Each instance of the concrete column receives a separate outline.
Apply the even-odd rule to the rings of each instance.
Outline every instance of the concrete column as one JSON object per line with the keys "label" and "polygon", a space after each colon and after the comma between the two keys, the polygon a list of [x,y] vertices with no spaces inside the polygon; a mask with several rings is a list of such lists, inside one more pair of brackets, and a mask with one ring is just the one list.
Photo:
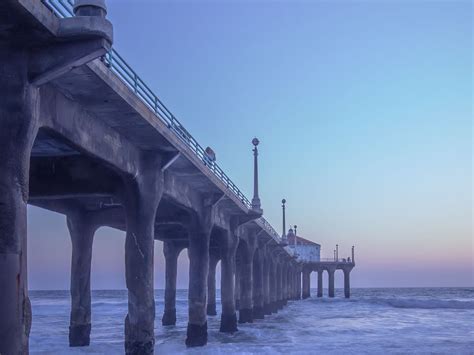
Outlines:
{"label": "concrete column", "polygon": [[318,297],[322,297],[323,295],[323,270],[319,269],[321,270],[316,271],[318,272],[317,296]]}
{"label": "concrete column", "polygon": [[170,241],[164,242],[163,251],[165,259],[165,282],[164,305],[164,311],[162,319],[162,325],[167,326],[176,324],[176,293],[177,271],[178,256],[183,248]]}
{"label": "concrete column", "polygon": [[27,275],[27,208],[29,180],[29,166],[31,150],[38,128],[38,121],[39,99],[37,90],[28,84],[27,68],[28,58],[27,53],[20,50],[16,51],[7,45],[0,47],[0,204],[0,354],[28,354],[28,340],[31,323],[31,308],[28,296]]}
{"label": "concrete column", "polygon": [[287,291],[287,265],[285,260],[282,265],[282,288],[281,286],[282,292],[282,303],[284,307],[287,303],[288,298]]}
{"label": "concrete column", "polygon": [[239,319],[239,323],[253,323],[253,257],[254,249],[246,248],[242,261],[240,279],[240,300]]}
{"label": "concrete column", "polygon": [[240,276],[241,262],[236,259],[235,272],[235,305],[236,311],[240,309],[240,285],[241,283]]}
{"label": "concrete column", "polygon": [[329,270],[328,271],[328,290],[329,297],[333,298],[335,296],[334,281],[334,276],[335,270],[331,269]]}
{"label": "concrete column", "polygon": [[125,189],[124,204],[126,219],[125,264],[126,274],[126,283],[128,291],[128,313],[125,319],[125,354],[152,354],[154,350],[154,344],[155,340],[154,333],[155,307],[154,290],[154,232],[156,212],[163,190],[163,176],[161,170],[161,157],[155,153],[147,153],[141,156],[139,173],[135,176],[125,179]]}
{"label": "concrete column", "polygon": [[253,279],[253,319],[264,319],[264,312],[263,308],[264,298],[263,269],[263,252],[259,249],[254,252]]}
{"label": "concrete column", "polygon": [[345,298],[350,298],[350,270],[344,270],[344,292]]}
{"label": "concrete column", "polygon": [[277,309],[282,309],[283,307],[283,303],[282,284],[282,265],[279,261],[277,264],[276,284],[277,288],[277,293],[276,291],[277,297]]}
{"label": "concrete column", "polygon": [[211,254],[209,263],[208,286],[208,293],[207,316],[213,316],[217,315],[216,306],[216,266],[219,261],[219,257]]}
{"label": "concrete column", "polygon": [[269,286],[270,292],[269,296],[270,304],[270,309],[271,313],[277,313],[278,309],[277,302],[277,265],[273,257],[269,257]]}
{"label": "concrete column", "polygon": [[93,238],[98,226],[94,224],[85,211],[75,211],[67,216],[67,224],[70,234],[72,245],[71,274],[70,288],[71,300],[71,307],[69,333],[69,344],[71,347],[82,346],[88,346],[90,343],[91,321],[91,289],[90,284],[92,253]]}
{"label": "concrete column", "polygon": [[302,299],[302,274],[301,269],[299,269],[297,275],[297,297],[299,300]]}
{"label": "concrete column", "polygon": [[189,318],[187,332],[186,345],[189,347],[202,346],[207,344],[207,318],[206,314],[207,302],[207,283],[209,268],[209,244],[212,227],[204,228],[200,226],[194,230],[190,231],[188,252],[190,264],[189,265],[189,290],[188,294],[189,306]]}
{"label": "concrete column", "polygon": [[264,257],[263,272],[263,282],[264,286],[263,309],[264,315],[270,315],[272,312],[271,308],[270,291],[270,264],[269,257],[266,252]]}
{"label": "concrete column", "polygon": [[310,276],[311,272],[308,270],[303,270],[303,274],[302,281],[303,285],[302,286],[302,298],[305,299],[309,298],[310,296]]}
{"label": "concrete column", "polygon": [[235,286],[236,260],[236,252],[238,244],[238,236],[228,230],[226,233],[225,244],[223,243],[221,250],[222,259],[221,262],[221,294],[222,312],[221,317],[220,332],[233,333],[237,331],[237,320],[235,304]]}

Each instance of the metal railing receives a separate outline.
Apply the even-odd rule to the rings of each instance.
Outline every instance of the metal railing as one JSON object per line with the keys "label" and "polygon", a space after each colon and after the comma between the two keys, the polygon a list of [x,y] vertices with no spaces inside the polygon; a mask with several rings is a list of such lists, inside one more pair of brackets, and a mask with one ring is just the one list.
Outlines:
{"label": "metal railing", "polygon": [[351,259],[350,261],[346,258],[337,258],[339,259],[333,258],[320,258],[320,262],[337,262],[341,263],[345,262],[350,263],[353,261]]}
{"label": "metal railing", "polygon": [[[176,118],[157,96],[131,67],[116,50],[112,48],[102,59],[105,65],[113,71],[155,114],[165,124],[203,163],[247,208],[251,209],[251,203],[247,197],[243,194],[237,186],[224,172],[215,162],[210,162],[204,149]],[[58,16],[62,18],[74,16],[73,11],[73,0],[42,0],[42,2]],[[268,233],[278,240],[281,238],[267,220],[262,216],[260,220]]]}

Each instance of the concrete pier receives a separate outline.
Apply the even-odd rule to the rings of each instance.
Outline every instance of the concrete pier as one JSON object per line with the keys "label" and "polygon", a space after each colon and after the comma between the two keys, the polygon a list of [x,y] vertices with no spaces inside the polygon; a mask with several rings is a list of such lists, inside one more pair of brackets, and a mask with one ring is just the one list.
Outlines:
{"label": "concrete pier", "polygon": [[87,212],[82,210],[77,210],[68,214],[67,220],[67,224],[70,234],[72,245],[71,274],[70,290],[71,296],[71,308],[69,332],[69,344],[71,347],[82,346],[87,346],[90,344],[91,322],[91,288],[90,284],[93,238],[98,226]]}
{"label": "concrete pier", "polygon": [[162,319],[162,325],[167,326],[176,324],[176,293],[177,271],[177,264],[179,255],[184,247],[176,243],[169,241],[164,242],[163,251],[165,259],[165,282],[164,305],[164,311]]}
{"label": "concrete pier", "polygon": [[[288,246],[284,218],[282,236],[264,219],[258,189],[258,138],[252,139],[254,196],[250,202],[214,161],[210,165],[205,151],[127,64],[125,74],[117,52],[111,49],[113,34],[112,24],[105,18],[107,11],[104,0],[76,0],[73,8],[68,1],[8,0],[0,3],[0,168],[0,354],[28,354],[28,340],[32,319],[27,280],[27,204],[66,215],[72,243],[71,278],[71,310],[69,341],[71,346],[89,345],[91,329],[91,261],[94,233],[100,225],[125,231],[125,275],[128,294],[128,310],[125,319],[124,350],[126,354],[153,354],[155,341],[154,254],[154,240],[164,241],[165,274],[166,284],[162,325],[176,324],[176,281],[178,254],[187,247],[189,259],[189,303],[186,346],[204,346],[207,342],[207,315],[216,315],[216,263],[221,258],[221,332],[237,332],[237,308],[240,323],[248,323],[276,312],[291,300],[309,297],[309,272],[331,269],[333,283],[335,270],[345,270],[345,296],[350,297],[349,275],[354,265],[354,249],[351,258],[326,262],[299,259]],[[322,286],[318,280],[318,297]]]}

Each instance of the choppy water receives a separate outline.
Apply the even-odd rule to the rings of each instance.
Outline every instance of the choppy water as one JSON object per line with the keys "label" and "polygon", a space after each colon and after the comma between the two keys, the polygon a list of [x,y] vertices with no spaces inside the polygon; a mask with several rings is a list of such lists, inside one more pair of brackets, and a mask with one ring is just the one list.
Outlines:
{"label": "choppy water", "polygon": [[[411,289],[354,289],[350,300],[344,300],[339,289],[335,299],[315,298],[291,303],[276,315],[269,316],[252,324],[239,325],[239,332],[233,335],[219,333],[219,316],[209,317],[209,343],[206,347],[187,350],[184,344],[187,322],[187,291],[177,291],[177,313],[178,321],[176,327],[161,327],[161,318],[163,307],[163,290],[156,290],[156,353],[227,354],[233,353],[250,354],[273,353],[318,354],[405,354],[409,353],[432,354],[474,354],[474,288],[415,288]],[[30,291],[33,310],[33,322],[30,340],[30,349],[32,354],[123,354],[123,323],[127,307],[126,291],[93,291],[93,321],[90,347],[69,349],[68,344],[68,330],[70,299],[67,291]]]}

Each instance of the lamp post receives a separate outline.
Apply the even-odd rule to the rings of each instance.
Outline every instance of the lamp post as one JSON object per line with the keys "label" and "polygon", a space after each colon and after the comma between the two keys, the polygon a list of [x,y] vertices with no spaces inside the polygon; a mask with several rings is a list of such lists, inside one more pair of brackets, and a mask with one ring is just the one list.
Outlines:
{"label": "lamp post", "polygon": [[296,239],[297,235],[297,225],[294,225],[294,245],[296,249],[297,241],[297,237]]}
{"label": "lamp post", "polygon": [[252,199],[252,209],[257,212],[262,213],[261,204],[259,197],[258,188],[258,149],[257,147],[259,143],[259,139],[255,138],[251,141],[254,147],[253,151],[254,155],[254,195]]}
{"label": "lamp post", "polygon": [[336,244],[336,255],[335,253],[336,257],[336,261],[338,261],[338,244]]}
{"label": "lamp post", "polygon": [[280,244],[287,245],[286,226],[286,222],[285,209],[286,199],[282,199],[282,221],[283,225],[282,238],[282,243]]}
{"label": "lamp post", "polygon": [[355,263],[354,256],[354,246],[352,246],[352,263]]}

